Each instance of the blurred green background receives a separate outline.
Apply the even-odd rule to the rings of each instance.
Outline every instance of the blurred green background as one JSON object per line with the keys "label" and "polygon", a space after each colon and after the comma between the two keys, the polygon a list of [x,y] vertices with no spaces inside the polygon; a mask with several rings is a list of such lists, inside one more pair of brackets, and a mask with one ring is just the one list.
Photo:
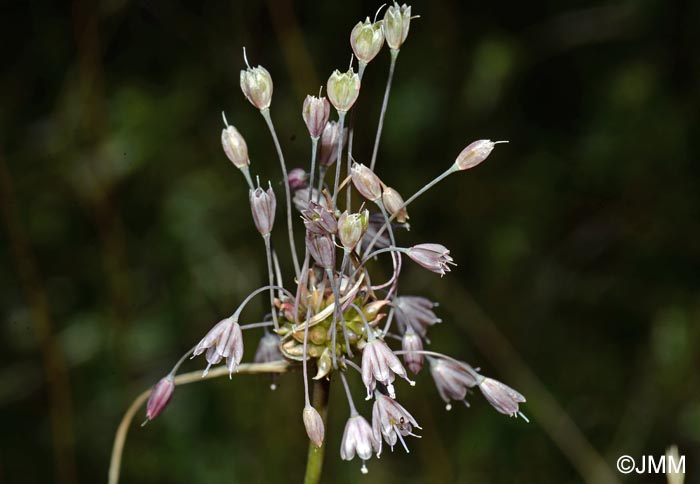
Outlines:
{"label": "blurred green background", "polygon": [[[400,383],[397,391],[424,429],[409,455],[397,449],[369,462],[370,475],[361,476],[358,461],[342,462],[337,452],[348,409],[337,385],[332,390],[324,482],[483,483],[666,482],[662,476],[621,475],[614,468],[618,455],[658,455],[675,442],[686,457],[687,482],[700,483],[700,352],[700,169],[698,162],[700,3],[684,0],[452,2],[414,2],[415,20],[399,59],[378,161],[378,174],[406,197],[447,167],[466,144],[478,138],[505,139],[483,166],[452,176],[410,208],[412,231],[400,235],[402,245],[431,241],[448,245],[459,266],[444,279],[408,265],[399,291],[438,300],[444,324],[433,329],[431,348],[465,360],[526,394],[529,424],[499,415],[477,394],[470,407],[445,411],[428,374],[422,373],[414,390]],[[0,303],[2,352],[0,358],[0,483],[105,483],[114,430],[131,400],[167,372],[176,359],[266,278],[263,246],[250,218],[245,183],[220,150],[221,110],[247,139],[254,172],[271,179],[281,198],[278,162],[262,119],[243,97],[237,84],[245,44],[251,64],[267,66],[275,82],[272,112],[290,167],[308,165],[309,140],[299,112],[304,95],[316,92],[334,68],[345,69],[350,59],[349,32],[356,22],[374,14],[379,2],[186,2],[113,0],[100,2],[4,2],[0,8],[3,68],[0,83]],[[132,427],[125,449],[122,483],[300,482],[308,444],[301,421],[303,398],[300,372],[281,377],[277,392],[270,392],[267,378],[243,375],[179,388],[167,412],[146,428]],[[355,157],[366,162],[370,156],[389,59],[386,47],[367,69],[357,110]],[[260,333],[246,335],[246,358],[251,359]],[[246,312],[252,322],[262,315],[263,297]],[[280,249],[286,271],[291,270],[286,249]],[[186,364],[188,370],[202,368],[202,359]],[[358,404],[364,390],[354,381]]]}

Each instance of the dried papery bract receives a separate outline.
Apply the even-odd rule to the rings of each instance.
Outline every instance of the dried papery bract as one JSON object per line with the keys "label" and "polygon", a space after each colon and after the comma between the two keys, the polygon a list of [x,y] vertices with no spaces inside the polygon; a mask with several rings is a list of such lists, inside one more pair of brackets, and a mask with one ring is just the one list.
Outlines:
{"label": "dried papery bract", "polygon": [[173,394],[175,386],[174,381],[174,376],[170,374],[157,382],[154,386],[148,399],[147,404],[146,416],[149,421],[154,419],[163,412],[170,400]]}
{"label": "dried papery bract", "polygon": [[396,2],[388,8],[385,14],[383,28],[387,43],[391,49],[399,50],[407,38],[409,30],[411,17],[411,7],[404,4],[400,6]]}
{"label": "dried papery bract", "polygon": [[384,35],[381,22],[372,22],[371,22],[368,16],[364,22],[358,22],[351,32],[350,39],[351,46],[355,55],[360,63],[367,64],[374,59],[381,49],[384,43]]}
{"label": "dried papery bract", "polygon": [[325,433],[325,429],[322,417],[314,407],[310,406],[306,406],[303,411],[303,420],[306,431],[309,438],[314,444],[317,447],[321,447],[323,443]]}
{"label": "dried papery bract", "polygon": [[330,103],[326,97],[319,97],[308,95],[304,101],[302,111],[302,116],[311,137],[317,139],[321,136],[328,121],[330,113]]}
{"label": "dried papery bract", "polygon": [[361,85],[359,77],[351,67],[347,72],[343,73],[337,70],[332,73],[327,82],[327,94],[330,101],[339,113],[345,113],[351,109],[358,97]]}

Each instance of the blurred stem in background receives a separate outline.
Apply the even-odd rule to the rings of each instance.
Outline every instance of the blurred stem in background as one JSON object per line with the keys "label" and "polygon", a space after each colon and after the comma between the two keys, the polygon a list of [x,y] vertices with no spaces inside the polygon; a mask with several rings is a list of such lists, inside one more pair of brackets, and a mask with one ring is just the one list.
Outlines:
{"label": "blurred stem in background", "polygon": [[55,337],[49,302],[30,246],[22,227],[12,186],[12,180],[3,157],[0,152],[0,204],[3,220],[10,244],[21,286],[30,309],[35,335],[38,342],[44,366],[45,380],[48,390],[48,408],[54,452],[54,470],[56,482],[60,484],[70,484],[76,482],[72,409],[72,401],[67,367],[64,355]]}

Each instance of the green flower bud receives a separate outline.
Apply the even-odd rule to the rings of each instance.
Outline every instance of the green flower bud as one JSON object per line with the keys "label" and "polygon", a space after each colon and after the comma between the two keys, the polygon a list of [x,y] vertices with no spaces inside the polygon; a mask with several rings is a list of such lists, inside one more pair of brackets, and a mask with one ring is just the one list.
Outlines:
{"label": "green flower bud", "polygon": [[338,235],[345,250],[352,251],[362,238],[367,228],[369,220],[369,214],[368,210],[361,211],[363,212],[350,214],[346,211],[338,218]]}
{"label": "green flower bud", "polygon": [[249,67],[245,70],[241,70],[240,75],[240,80],[241,90],[250,103],[260,110],[268,109],[270,107],[273,90],[273,83],[269,73],[263,66],[258,66],[254,68]]}
{"label": "green flower bud", "polygon": [[351,109],[358,97],[361,84],[358,76],[351,67],[347,72],[343,73],[337,70],[332,73],[327,82],[327,94],[330,101],[338,112],[346,112]]}
{"label": "green flower bud", "polygon": [[381,22],[372,23],[368,18],[363,22],[358,22],[351,32],[350,39],[351,46],[355,55],[361,63],[368,64],[378,53],[381,49],[384,43],[384,34],[382,28]]}
{"label": "green flower bud", "polygon": [[395,1],[394,5],[388,8],[385,14],[383,28],[387,43],[391,49],[399,49],[405,41],[408,35],[411,17],[411,7],[404,4],[400,7]]}

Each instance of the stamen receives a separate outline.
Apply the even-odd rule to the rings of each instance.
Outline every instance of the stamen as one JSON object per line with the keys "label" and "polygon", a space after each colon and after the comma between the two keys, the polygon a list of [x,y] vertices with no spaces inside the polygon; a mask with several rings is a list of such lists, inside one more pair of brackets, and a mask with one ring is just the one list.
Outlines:
{"label": "stamen", "polygon": [[247,57],[246,53],[246,49],[244,45],[243,50],[243,52],[244,60],[246,64],[246,65],[250,70],[250,66]]}
{"label": "stamen", "polygon": [[406,453],[410,453],[410,451],[407,446],[401,434],[398,430],[396,426],[394,426],[394,429],[396,433],[398,438],[402,444],[406,452]]}

